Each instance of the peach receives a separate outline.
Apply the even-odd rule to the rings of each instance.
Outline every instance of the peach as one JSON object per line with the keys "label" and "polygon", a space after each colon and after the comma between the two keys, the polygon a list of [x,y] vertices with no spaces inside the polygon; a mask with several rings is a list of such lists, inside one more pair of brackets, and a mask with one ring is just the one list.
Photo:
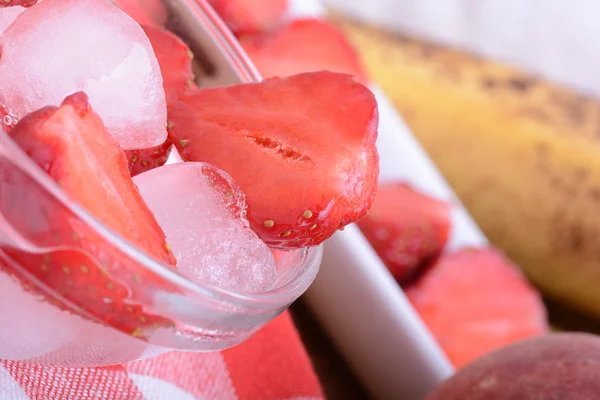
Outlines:
{"label": "peach", "polygon": [[460,370],[431,393],[425,400],[593,400],[600,399],[600,336],[581,333],[553,333],[546,335],[524,340],[491,353],[476,360]]}

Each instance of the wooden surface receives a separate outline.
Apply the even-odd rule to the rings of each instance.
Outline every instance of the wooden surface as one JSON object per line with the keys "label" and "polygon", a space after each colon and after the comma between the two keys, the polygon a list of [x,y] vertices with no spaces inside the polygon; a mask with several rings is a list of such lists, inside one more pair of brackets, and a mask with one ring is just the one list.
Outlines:
{"label": "wooden surface", "polygon": [[341,356],[335,349],[311,314],[307,307],[300,301],[298,301],[290,308],[292,316],[311,359],[321,382],[323,389],[328,400],[368,400],[369,398],[366,393]]}

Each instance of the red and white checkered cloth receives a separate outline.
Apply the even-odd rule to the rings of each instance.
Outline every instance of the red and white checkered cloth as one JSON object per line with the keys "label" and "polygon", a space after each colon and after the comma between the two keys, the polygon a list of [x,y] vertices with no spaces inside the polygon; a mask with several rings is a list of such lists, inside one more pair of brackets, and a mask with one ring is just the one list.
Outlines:
{"label": "red and white checkered cloth", "polygon": [[44,367],[9,361],[0,361],[0,400],[230,400],[324,400],[320,385],[288,312],[285,312],[246,342],[230,350],[214,353],[191,353],[173,352],[151,359],[110,367],[84,369]]}

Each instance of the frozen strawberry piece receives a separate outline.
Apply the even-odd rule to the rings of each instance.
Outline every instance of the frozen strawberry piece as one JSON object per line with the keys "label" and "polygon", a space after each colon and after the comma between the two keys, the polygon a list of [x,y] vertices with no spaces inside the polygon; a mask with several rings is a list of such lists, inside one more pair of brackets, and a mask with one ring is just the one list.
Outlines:
{"label": "frozen strawberry piece", "polygon": [[547,333],[549,329],[546,320],[546,313],[540,295],[526,280],[519,270],[498,251],[493,249],[465,249],[452,254],[442,256],[416,283],[408,287],[405,292],[411,302],[453,364],[459,368],[479,357],[501,347],[526,338]]}
{"label": "frozen strawberry piece", "polygon": [[168,138],[167,141],[162,145],[147,149],[124,151],[127,157],[129,170],[132,177],[147,171],[161,166],[165,164],[169,156],[172,145],[171,141]]}
{"label": "frozen strawberry piece", "polygon": [[338,29],[325,21],[314,19],[298,19],[271,33],[240,36],[239,41],[246,52],[263,77],[286,76],[306,72],[311,72],[325,70],[353,75],[362,82],[366,82],[366,75],[361,65],[357,54],[345,37]]}
{"label": "frozen strawberry piece", "polygon": [[67,95],[84,90],[109,131],[124,149],[135,149],[146,148],[163,144],[166,138],[166,104],[160,69],[151,45],[142,28],[126,14],[106,0],[53,0],[41,2],[21,13],[2,35],[2,56],[0,60],[0,102],[14,111],[18,118],[46,106],[58,106]]}
{"label": "frozen strawberry piece", "polygon": [[[1,205],[3,214],[16,229],[33,242],[43,246],[66,246],[70,248],[47,254],[31,254],[19,249],[3,248],[6,254],[29,273],[84,311],[113,326],[135,336],[143,337],[158,324],[163,327],[171,324],[166,319],[148,314],[133,299],[144,298],[150,287],[168,287],[158,277],[128,259],[81,222],[75,219],[40,190],[38,185],[23,175],[2,165],[0,172],[3,195]],[[130,177],[125,156],[117,143],[106,130],[99,116],[93,112],[85,94],[80,92],[67,97],[60,107],[47,107],[24,117],[10,133],[13,140],[79,205],[120,236],[167,265],[175,263],[164,234]]]}
{"label": "frozen strawberry piece", "polygon": [[17,6],[26,7],[30,7],[34,5],[39,1],[37,0],[3,0],[1,1],[0,2],[0,8]]}
{"label": "frozen strawberry piece", "polygon": [[191,91],[182,96],[179,101],[169,108],[170,122],[170,137],[184,160],[208,162],[224,170],[238,183],[247,197],[249,222],[254,231],[270,246],[284,249],[317,245],[329,237],[338,229],[361,218],[370,207],[376,190],[378,174],[378,156],[375,146],[378,122],[377,104],[372,93],[349,75],[320,72],[297,75],[286,78],[272,78],[256,84],[248,84]]}
{"label": "frozen strawberry piece", "polygon": [[368,214],[358,222],[360,229],[393,275],[402,285],[418,274],[427,264],[435,259],[442,251],[448,239],[450,228],[450,209],[448,204],[424,195],[416,191],[408,185],[403,183],[393,182],[379,185],[375,200]]}
{"label": "frozen strawberry piece", "polygon": [[245,32],[262,32],[267,31],[279,24],[289,7],[288,0],[208,0],[209,3],[220,16],[233,33],[237,34]]}
{"label": "frozen strawberry piece", "polygon": [[164,29],[145,26],[144,30],[151,44],[160,66],[167,103],[173,102],[186,90],[194,85],[194,74],[192,68],[192,64],[193,54],[185,43],[179,37]]}

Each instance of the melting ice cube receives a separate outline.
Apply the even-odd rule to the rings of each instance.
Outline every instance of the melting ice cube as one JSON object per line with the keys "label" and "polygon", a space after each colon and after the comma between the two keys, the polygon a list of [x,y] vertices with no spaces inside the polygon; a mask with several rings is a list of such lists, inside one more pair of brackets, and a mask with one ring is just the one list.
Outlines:
{"label": "melting ice cube", "polygon": [[273,285],[277,277],[274,259],[270,250],[249,227],[245,214],[245,196],[229,176],[215,167],[202,163],[187,162],[168,165],[138,175],[133,178],[143,197],[165,232],[169,243],[177,260],[177,267],[179,271],[193,281],[209,283],[224,288],[240,292],[257,292],[267,289]]}
{"label": "melting ice cube", "polygon": [[59,105],[64,97],[77,91],[86,92],[94,109],[102,118],[106,126],[124,149],[146,148],[161,144],[166,140],[166,104],[160,69],[150,43],[140,26],[126,14],[106,0],[46,0],[21,13],[3,33],[0,66],[0,102],[21,118],[28,113],[48,105]]}

